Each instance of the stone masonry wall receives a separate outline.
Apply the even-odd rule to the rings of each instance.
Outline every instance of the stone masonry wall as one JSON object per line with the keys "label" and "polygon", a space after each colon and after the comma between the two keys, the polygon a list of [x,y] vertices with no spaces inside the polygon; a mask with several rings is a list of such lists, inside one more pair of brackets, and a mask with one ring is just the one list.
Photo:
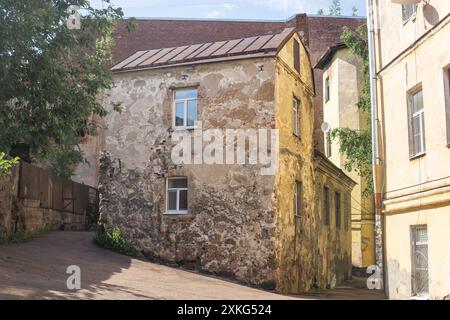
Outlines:
{"label": "stone masonry wall", "polygon": [[[106,118],[100,166],[100,175],[101,219],[111,226],[120,226],[126,238],[147,257],[153,260],[186,267],[233,278],[248,283],[270,288],[275,288],[275,233],[274,176],[261,176],[258,167],[253,165],[187,165],[177,166],[171,161],[172,109],[173,88],[198,87],[199,103],[198,118],[204,129],[272,128],[274,119],[275,58],[265,58],[116,74],[114,87],[108,94],[104,104],[109,105],[115,101],[121,101],[124,108],[122,114],[112,113]],[[188,178],[188,215],[165,215],[166,177],[181,177]]]}

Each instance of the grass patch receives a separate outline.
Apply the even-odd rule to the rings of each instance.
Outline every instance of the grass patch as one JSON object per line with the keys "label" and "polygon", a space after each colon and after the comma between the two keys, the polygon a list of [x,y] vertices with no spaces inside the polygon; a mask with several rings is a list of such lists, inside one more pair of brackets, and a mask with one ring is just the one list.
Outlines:
{"label": "grass patch", "polygon": [[50,229],[49,227],[45,227],[34,231],[30,231],[26,230],[17,232],[4,236],[0,236],[0,245],[9,244],[20,243],[25,242],[34,237],[37,236],[47,233]]}
{"label": "grass patch", "polygon": [[96,227],[94,239],[96,243],[100,246],[118,253],[134,257],[138,256],[138,251],[130,245],[128,241],[124,238],[120,228],[116,227],[111,229],[107,228],[104,224],[100,224]]}

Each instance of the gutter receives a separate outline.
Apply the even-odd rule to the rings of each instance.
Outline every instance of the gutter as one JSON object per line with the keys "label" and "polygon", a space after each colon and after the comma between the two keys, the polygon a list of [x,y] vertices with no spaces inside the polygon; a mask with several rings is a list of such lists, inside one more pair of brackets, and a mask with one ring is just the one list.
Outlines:
{"label": "gutter", "polygon": [[[378,126],[379,122],[377,93],[377,77],[375,59],[375,52],[374,48],[375,44],[375,31],[374,27],[373,0],[366,0],[368,37],[369,60],[370,68],[370,80],[371,102],[372,145],[372,154],[373,176],[374,189],[375,209],[375,241],[376,251],[381,249],[382,261],[383,287],[385,291],[385,294],[388,298],[387,266],[385,245],[384,218],[385,218],[382,214],[382,168],[379,155]],[[381,229],[381,237],[377,237],[377,231]],[[381,238],[381,244],[377,242],[377,238]]]}

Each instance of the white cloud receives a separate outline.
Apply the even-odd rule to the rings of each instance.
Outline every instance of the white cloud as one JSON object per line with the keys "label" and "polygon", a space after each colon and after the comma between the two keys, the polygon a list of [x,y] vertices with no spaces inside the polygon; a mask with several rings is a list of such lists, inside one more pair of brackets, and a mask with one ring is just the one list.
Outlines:
{"label": "white cloud", "polygon": [[233,10],[231,9],[235,8],[235,5],[230,3],[224,3],[223,2],[222,7],[228,10]]}
{"label": "white cloud", "polygon": [[279,11],[300,12],[305,12],[306,10],[306,1],[304,0],[253,0],[254,4],[258,5],[265,6],[275,9]]}
{"label": "white cloud", "polygon": [[235,5],[230,3],[226,3],[221,4],[221,8],[222,6],[223,10],[214,10],[207,13],[207,17],[210,18],[217,18],[222,17],[224,16],[235,8]]}
{"label": "white cloud", "polygon": [[217,18],[222,17],[226,14],[222,11],[214,10],[215,11],[211,11],[207,13],[207,17],[210,18]]}

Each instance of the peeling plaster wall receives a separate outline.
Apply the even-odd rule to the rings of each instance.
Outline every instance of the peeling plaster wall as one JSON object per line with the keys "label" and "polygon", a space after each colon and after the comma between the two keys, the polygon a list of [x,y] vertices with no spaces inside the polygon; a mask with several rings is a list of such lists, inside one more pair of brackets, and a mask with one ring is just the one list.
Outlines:
{"label": "peeling plaster wall", "polygon": [[[276,123],[280,133],[280,152],[279,171],[276,178],[277,228],[277,290],[286,293],[298,293],[317,288],[332,288],[351,276],[351,232],[349,226],[349,213],[350,201],[344,211],[344,197],[349,197],[354,184],[347,176],[329,161],[321,157],[315,157],[313,147],[314,119],[313,98],[314,94],[312,69],[307,51],[301,45],[300,60],[300,74],[293,67],[293,38],[280,50],[277,68],[276,95]],[[324,225],[322,212],[323,196],[322,191],[324,184],[330,188],[330,196],[339,191],[341,195],[341,227],[337,228],[332,217],[329,226]],[[300,101],[300,133],[297,138],[293,133],[292,121],[293,113],[292,109],[294,96]],[[299,217],[295,217],[294,208],[295,190],[296,180],[302,184],[302,209]],[[334,212],[334,199],[330,199],[330,217]],[[344,221],[348,221],[345,228]]]}
{"label": "peeling plaster wall", "polygon": [[[301,44],[300,61],[300,75],[293,67],[293,39],[290,40],[280,52],[277,67],[276,96],[276,125],[279,130],[280,138],[279,171],[276,179],[277,223],[277,289],[282,292],[293,293],[310,290],[312,281],[312,271],[309,266],[314,254],[311,246],[314,236],[308,226],[314,221],[313,208],[314,198],[313,175],[313,128],[314,118],[312,102],[312,79],[310,62],[305,49]],[[295,218],[294,213],[295,185],[296,181],[302,182],[303,191],[303,205],[301,218]],[[300,101],[300,131],[298,137],[293,134],[292,120],[293,114],[293,97]]]}
{"label": "peeling plaster wall", "polygon": [[[122,101],[124,109],[122,114],[112,113],[106,118],[100,166],[101,219],[108,222],[110,226],[119,225],[128,239],[150,259],[197,269],[268,288],[275,288],[275,233],[274,176],[261,176],[258,167],[251,165],[191,165],[175,166],[171,160],[172,89],[176,87],[198,87],[199,101],[198,119],[202,121],[203,129],[216,128],[240,129],[245,128],[272,128],[274,119],[275,58],[265,58],[116,74],[114,87],[104,100],[107,106],[114,101]],[[188,177],[188,215],[181,216],[165,215],[166,177],[183,176]]]}

